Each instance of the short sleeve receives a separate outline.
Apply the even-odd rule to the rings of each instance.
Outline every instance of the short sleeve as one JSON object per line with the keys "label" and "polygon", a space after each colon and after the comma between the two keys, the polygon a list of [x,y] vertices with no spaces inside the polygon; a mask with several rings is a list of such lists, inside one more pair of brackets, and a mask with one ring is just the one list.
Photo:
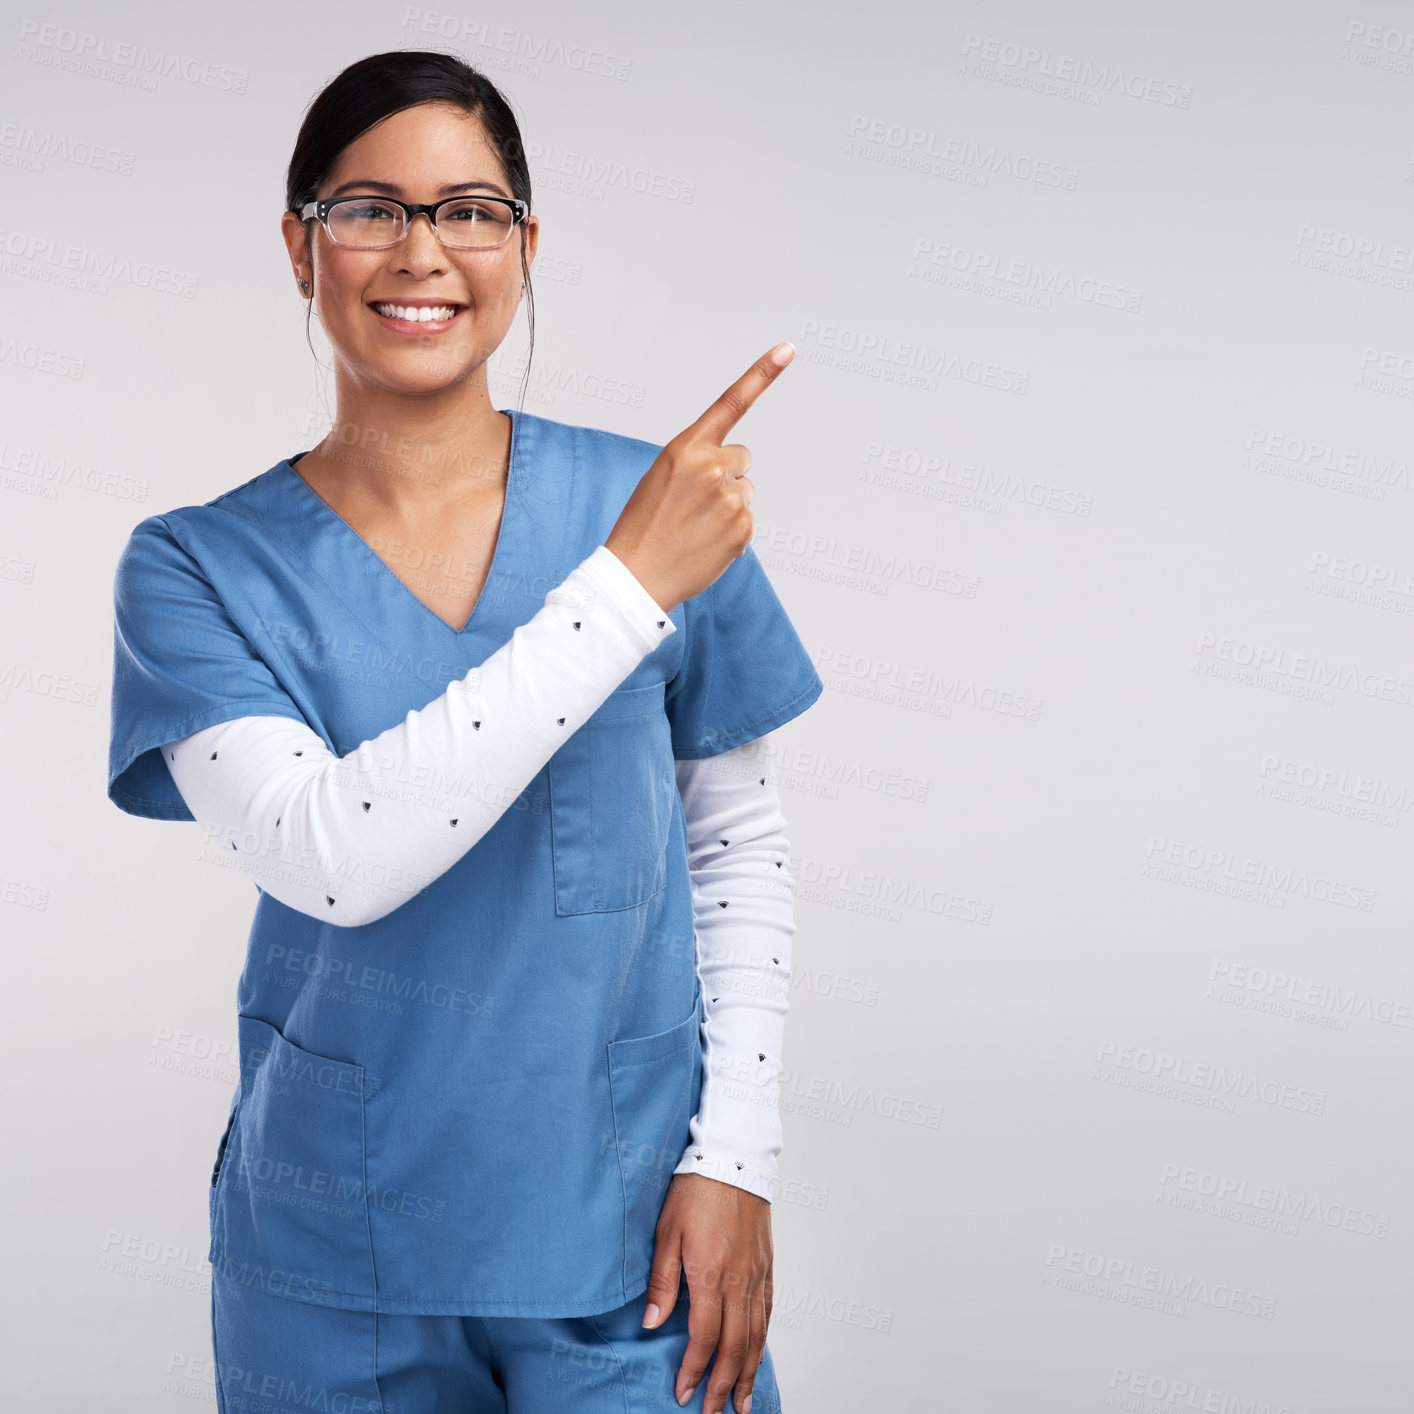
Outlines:
{"label": "short sleeve", "polygon": [[715,756],[761,736],[804,712],[823,692],[823,684],[755,552],[750,545],[708,589],[684,602],[685,637],[682,667],[666,687],[665,708],[670,723],[674,759],[691,760]]}
{"label": "short sleeve", "polygon": [[193,821],[158,748],[202,728],[252,713],[306,720],[271,669],[239,629],[195,558],[182,547],[163,516],[150,516],[135,528],[119,559],[114,575],[114,652],[108,773],[108,799],[127,813],[148,819]]}

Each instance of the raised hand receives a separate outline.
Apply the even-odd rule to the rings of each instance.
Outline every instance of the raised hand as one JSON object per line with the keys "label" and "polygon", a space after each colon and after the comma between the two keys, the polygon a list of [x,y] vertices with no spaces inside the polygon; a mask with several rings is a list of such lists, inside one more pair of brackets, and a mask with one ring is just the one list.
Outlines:
{"label": "raised hand", "polygon": [[750,450],[740,443],[722,444],[725,437],[794,356],[794,347],[788,343],[775,346],[726,389],[695,422],[668,442],[635,488],[605,544],[630,570],[661,607],[668,610],[706,589],[747,549],[754,533],[754,519],[748,509],[755,491],[746,474],[751,464]]}

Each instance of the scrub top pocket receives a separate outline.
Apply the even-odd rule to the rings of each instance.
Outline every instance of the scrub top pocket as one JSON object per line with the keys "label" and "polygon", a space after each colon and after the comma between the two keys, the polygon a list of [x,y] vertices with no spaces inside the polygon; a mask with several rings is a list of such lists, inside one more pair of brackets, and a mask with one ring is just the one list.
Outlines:
{"label": "scrub top pocket", "polygon": [[219,1143],[210,1181],[210,1187],[214,1190],[217,1185],[230,1139],[236,1120],[239,1107],[239,1089],[233,1100],[227,1122]]}
{"label": "scrub top pocket", "polygon": [[556,914],[561,916],[623,910],[645,904],[664,890],[668,876],[666,853],[676,796],[670,724],[664,710],[665,684],[618,689],[549,760],[550,813]]}
{"label": "scrub top pocket", "polygon": [[237,1106],[216,1171],[212,1197],[212,1262],[229,1273],[300,1300],[335,1294],[371,1298],[375,1292],[365,1173],[365,1075],[363,1066],[314,1053],[292,1043],[274,1026],[253,1016],[238,1015],[241,1074]]}
{"label": "scrub top pocket", "polygon": [[701,1025],[704,1007],[699,989],[690,1015],[669,1030],[654,1035],[627,1038],[607,1044],[615,1145],[623,1188],[625,1247],[623,1281],[629,1289],[643,1279],[650,1268],[657,1223],[675,1169],[690,1138],[690,1119],[700,1104],[702,1076]]}

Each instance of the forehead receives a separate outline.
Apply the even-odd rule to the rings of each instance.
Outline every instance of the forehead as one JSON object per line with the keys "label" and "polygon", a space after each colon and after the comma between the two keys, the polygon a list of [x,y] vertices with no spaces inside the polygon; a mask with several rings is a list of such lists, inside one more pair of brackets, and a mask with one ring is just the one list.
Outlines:
{"label": "forehead", "polygon": [[403,187],[404,195],[430,191],[446,183],[485,180],[505,185],[507,175],[479,120],[463,110],[444,103],[429,103],[402,110],[378,122],[343,149],[321,186],[327,190],[355,178],[391,183]]}

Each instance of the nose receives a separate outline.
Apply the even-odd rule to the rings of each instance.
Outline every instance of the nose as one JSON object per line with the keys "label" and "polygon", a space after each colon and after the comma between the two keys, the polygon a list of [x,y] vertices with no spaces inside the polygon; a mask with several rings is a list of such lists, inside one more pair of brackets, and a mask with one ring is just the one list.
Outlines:
{"label": "nose", "polygon": [[444,248],[427,213],[419,212],[412,219],[402,239],[392,249],[395,261],[401,264],[414,267],[423,272],[435,267],[444,261]]}

